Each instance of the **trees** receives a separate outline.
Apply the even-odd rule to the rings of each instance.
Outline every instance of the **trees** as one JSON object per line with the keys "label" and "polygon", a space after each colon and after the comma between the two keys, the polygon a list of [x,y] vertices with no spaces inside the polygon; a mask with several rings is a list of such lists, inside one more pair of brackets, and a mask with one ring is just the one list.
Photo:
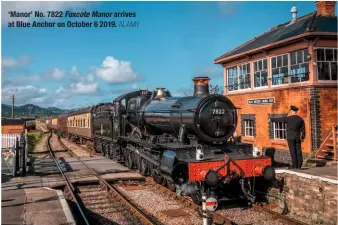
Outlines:
{"label": "trees", "polygon": [[[214,85],[210,84],[209,86],[209,90],[210,94],[218,94],[222,95],[224,90],[223,90],[222,86],[218,85]],[[190,86],[192,87],[188,89],[190,90],[186,92],[183,94],[186,96],[193,96],[194,90],[194,86]]]}

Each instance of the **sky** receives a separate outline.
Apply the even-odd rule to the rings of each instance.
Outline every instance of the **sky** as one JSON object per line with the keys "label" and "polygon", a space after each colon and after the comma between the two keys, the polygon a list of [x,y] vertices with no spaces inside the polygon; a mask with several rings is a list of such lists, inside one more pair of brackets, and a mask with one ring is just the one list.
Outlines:
{"label": "sky", "polygon": [[[315,2],[122,2],[11,2],[1,2],[2,26],[1,30],[2,58],[2,103],[11,104],[10,96],[15,94],[15,105],[34,104],[44,107],[58,107],[64,109],[80,108],[99,103],[112,101],[116,97],[126,92],[145,88],[152,90],[158,87],[165,87],[175,96],[181,96],[192,88],[192,77],[197,76],[209,76],[213,85],[224,86],[222,66],[213,63],[216,58],[277,25],[291,21],[291,7],[295,4],[299,10],[297,17],[316,11]],[[55,11],[88,12],[96,11],[103,12],[136,12],[136,18],[41,18],[10,18],[8,11],[26,12],[40,11],[46,14],[51,10]],[[42,21],[60,22],[75,21],[95,22],[93,21],[139,22],[138,27],[77,28],[64,27],[28,28],[8,27],[8,23],[17,20],[25,22]]]}

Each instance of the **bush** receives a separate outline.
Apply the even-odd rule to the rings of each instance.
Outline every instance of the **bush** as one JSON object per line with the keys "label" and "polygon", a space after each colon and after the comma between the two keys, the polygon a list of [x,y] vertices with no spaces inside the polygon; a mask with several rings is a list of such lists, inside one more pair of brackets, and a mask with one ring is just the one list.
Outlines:
{"label": "bush", "polygon": [[38,131],[34,130],[36,131],[30,132],[27,134],[28,142],[28,153],[33,153],[35,152],[35,148],[38,143],[39,143],[43,136],[43,132]]}

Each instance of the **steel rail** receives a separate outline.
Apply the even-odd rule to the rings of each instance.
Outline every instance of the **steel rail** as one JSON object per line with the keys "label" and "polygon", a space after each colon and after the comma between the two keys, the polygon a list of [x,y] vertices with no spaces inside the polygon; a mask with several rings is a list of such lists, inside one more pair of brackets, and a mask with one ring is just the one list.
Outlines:
{"label": "steel rail", "polygon": [[252,206],[254,210],[259,211],[264,211],[272,215],[273,216],[285,221],[287,224],[294,225],[307,225],[307,224],[290,217],[283,215],[270,209],[263,206],[257,205],[258,204],[253,204]]}
{"label": "steel rail", "polygon": [[47,147],[49,151],[61,174],[64,179],[69,190],[71,194],[72,198],[73,198],[80,213],[85,223],[85,224],[90,225],[87,218],[86,217],[78,200],[78,198],[76,194],[75,195],[75,191],[74,187],[68,178],[67,178],[62,169],[61,166],[55,156],[50,145],[50,140],[53,134],[52,132],[51,132],[47,142]]}
{"label": "steel rail", "polygon": [[[256,204],[252,204],[252,208],[257,211],[264,211],[274,217],[282,220],[291,225],[307,225],[307,224],[290,217],[281,214],[265,207]],[[166,187],[159,184],[154,181],[152,177],[147,177],[146,180],[154,185],[155,185],[160,189],[167,192],[165,194],[172,195],[177,199],[179,200],[187,206],[196,210],[200,210],[201,206],[197,205],[191,201],[192,200],[187,198],[181,197],[179,197],[173,192]],[[227,225],[235,225],[237,224],[226,217],[217,213],[218,212],[207,212],[213,217],[214,223],[218,224]]]}
{"label": "steel rail", "polygon": [[[201,206],[197,205],[191,201],[191,199],[186,198],[182,197],[178,197],[175,192],[173,192],[166,187],[159,184],[154,181],[153,178],[149,177],[146,177],[146,181],[147,181],[152,184],[159,188],[160,190],[165,191],[167,195],[172,195],[173,197],[181,202],[188,207],[189,207],[195,210],[200,210],[202,209]],[[226,217],[215,212],[207,212],[211,215],[212,215],[214,223],[216,224],[229,225],[239,225],[233,221],[232,221]]]}
{"label": "steel rail", "polygon": [[60,136],[58,136],[58,139],[61,146],[66,149],[80,162],[87,168],[99,179],[100,183],[101,184],[105,186],[107,190],[110,190],[112,195],[115,197],[117,197],[127,205],[137,218],[138,217],[144,224],[155,225],[157,224],[154,220],[149,217],[132,202],[123,194],[116,188],[108,183],[105,179],[100,176],[95,170],[90,167],[77,156],[61,141]]}

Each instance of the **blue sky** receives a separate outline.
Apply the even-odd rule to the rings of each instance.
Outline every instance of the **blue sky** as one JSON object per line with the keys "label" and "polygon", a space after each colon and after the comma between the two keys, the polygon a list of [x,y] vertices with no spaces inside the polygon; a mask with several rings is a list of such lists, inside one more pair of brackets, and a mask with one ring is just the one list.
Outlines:
{"label": "blue sky", "polygon": [[[294,3],[298,9],[298,17],[316,10],[315,2],[25,2],[21,3],[11,2],[2,2],[2,103],[10,103],[9,96],[15,93],[17,105],[32,103],[43,107],[54,106],[67,109],[82,107],[111,100],[124,92],[141,88],[153,89],[160,86],[169,89],[173,95],[181,95],[192,87],[192,77],[201,75],[212,77],[211,83],[223,86],[222,66],[212,64],[215,58],[279,24],[290,21],[291,17],[290,10]],[[80,19],[68,18],[55,19],[51,22],[91,20],[139,21],[139,28],[8,28],[8,23],[14,19],[8,16],[8,10],[24,11],[39,10],[45,12],[49,10],[58,10],[79,12],[96,10],[103,12],[136,12],[136,18],[109,19],[91,18]],[[22,18],[25,22],[37,20],[36,18]]]}

